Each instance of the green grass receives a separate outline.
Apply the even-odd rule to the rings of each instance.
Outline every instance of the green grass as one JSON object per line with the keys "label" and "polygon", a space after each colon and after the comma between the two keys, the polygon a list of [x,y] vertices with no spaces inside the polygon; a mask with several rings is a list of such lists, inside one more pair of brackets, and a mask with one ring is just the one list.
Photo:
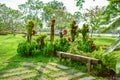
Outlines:
{"label": "green grass", "polygon": [[[21,57],[17,54],[17,47],[19,43],[26,40],[26,39],[22,37],[23,36],[19,34],[19,35],[14,36],[10,34],[11,35],[0,35],[0,70],[4,70],[18,67],[21,67],[21,63],[26,62],[31,62],[31,61],[37,64],[37,63],[42,62],[46,63],[53,62],[57,62],[58,64],[59,60],[60,59],[53,57],[47,57],[39,55],[40,56],[31,57],[27,58]],[[95,37],[95,44],[100,45],[106,45],[110,46],[116,39],[116,37],[96,37],[95,35],[94,39]],[[78,66],[82,64],[78,62],[69,63],[70,62],[68,59],[66,62],[65,60],[63,64],[65,65],[74,67],[76,70],[76,68],[82,71],[86,71],[87,69],[87,67],[83,66]],[[115,51],[112,53],[120,53],[120,51]],[[43,75],[46,76],[48,75]],[[47,38],[49,38],[48,36]]]}
{"label": "green grass", "polygon": [[[3,66],[0,66],[0,69],[7,69],[8,67],[8,69],[17,66],[15,67],[20,66],[18,65],[22,62],[32,62],[30,61],[35,62],[41,62],[41,61],[46,63],[52,61],[57,61],[57,59],[52,57],[48,58],[50,57],[45,57],[41,56],[31,57],[27,58],[21,57],[17,54],[17,47],[19,43],[26,40],[26,39],[21,36],[23,35],[19,35],[13,36],[14,35],[9,35],[3,36],[5,35],[0,35],[0,65],[1,65]],[[3,65],[4,63],[9,63],[9,66],[5,67],[7,65]],[[12,65],[15,63],[18,63],[16,65]]]}
{"label": "green grass", "polygon": [[[18,35],[14,36],[10,34],[11,35],[7,35],[3,36],[5,35],[0,35],[0,64],[7,62],[12,62],[16,61],[20,62],[23,61],[21,62],[28,61],[38,62],[39,61],[48,62],[52,60],[53,62],[53,60],[57,61],[57,59],[52,57],[49,59],[47,59],[48,57],[39,56],[27,58],[24,58],[17,55],[17,47],[19,43],[26,40],[26,39],[21,36],[23,35]],[[106,45],[110,46],[116,39],[116,37],[96,37],[95,35],[94,39],[95,37],[95,44],[100,45]]]}
{"label": "green grass", "polygon": [[117,38],[118,37],[113,37],[109,36],[108,38],[107,36],[101,37],[103,36],[99,37],[95,36],[94,38],[96,39],[94,40],[96,45],[105,45],[110,46]]}

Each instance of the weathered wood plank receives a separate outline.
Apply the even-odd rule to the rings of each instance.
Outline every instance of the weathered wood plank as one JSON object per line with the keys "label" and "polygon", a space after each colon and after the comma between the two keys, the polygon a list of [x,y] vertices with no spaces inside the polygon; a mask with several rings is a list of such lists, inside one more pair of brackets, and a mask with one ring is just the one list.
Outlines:
{"label": "weathered wood plank", "polygon": [[57,52],[58,54],[57,55],[59,56],[60,60],[61,63],[63,57],[64,58],[68,58],[74,60],[80,61],[84,61],[88,63],[87,65],[88,71],[89,73],[91,70],[91,65],[94,64],[100,64],[102,62],[98,59],[97,59],[89,57],[79,55],[75,54],[73,54],[65,52],[59,52],[61,51]]}
{"label": "weathered wood plank", "polygon": [[59,57],[62,58],[60,57],[65,58],[70,58],[74,60],[83,61],[89,62],[87,61],[90,60],[91,60],[91,63],[96,64],[98,64],[102,62],[98,59],[88,57],[75,54],[68,53],[64,52],[58,52]]}

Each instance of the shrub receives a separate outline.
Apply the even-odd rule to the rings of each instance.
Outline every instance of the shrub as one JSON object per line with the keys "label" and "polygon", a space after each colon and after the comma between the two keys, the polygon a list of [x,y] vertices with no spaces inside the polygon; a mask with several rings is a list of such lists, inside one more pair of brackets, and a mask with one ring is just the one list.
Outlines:
{"label": "shrub", "polygon": [[116,69],[117,59],[118,55],[116,54],[111,53],[107,55],[103,55],[104,51],[105,50],[99,49],[99,51],[94,51],[91,55],[91,57],[93,57],[98,59],[102,61],[102,64],[101,64],[94,66],[94,70],[97,70],[98,72],[96,74],[100,75],[98,74],[102,75],[100,74],[104,75],[108,75],[112,74],[111,71],[112,69],[115,73]]}
{"label": "shrub", "polygon": [[77,41],[77,46],[78,44],[77,48],[82,51],[87,52],[93,52],[96,48],[95,44],[84,41]]}
{"label": "shrub", "polygon": [[65,38],[60,38],[60,41],[56,40],[55,42],[56,50],[59,51],[64,51],[64,52],[68,51],[70,45],[69,41]]}
{"label": "shrub", "polygon": [[19,43],[17,50],[18,54],[25,57],[34,56],[37,54],[37,43],[33,41],[32,42],[28,43],[30,42],[25,42]]}
{"label": "shrub", "polygon": [[54,46],[52,42],[47,42],[41,50],[40,52],[44,55],[47,56],[53,56],[54,50]]}
{"label": "shrub", "polygon": [[35,24],[33,20],[29,20],[27,24],[26,23],[27,36],[27,41],[30,42],[31,42],[32,38],[32,34],[33,36],[36,32],[35,28]]}
{"label": "shrub", "polygon": [[70,25],[70,29],[71,27],[70,32],[72,40],[72,42],[76,40],[75,39],[77,31],[78,26],[76,26],[76,21],[74,19]]}
{"label": "shrub", "polygon": [[45,39],[47,37],[47,33],[42,33],[44,34],[40,34],[37,38],[36,40],[39,45],[39,49],[43,48],[45,44],[44,38]]}

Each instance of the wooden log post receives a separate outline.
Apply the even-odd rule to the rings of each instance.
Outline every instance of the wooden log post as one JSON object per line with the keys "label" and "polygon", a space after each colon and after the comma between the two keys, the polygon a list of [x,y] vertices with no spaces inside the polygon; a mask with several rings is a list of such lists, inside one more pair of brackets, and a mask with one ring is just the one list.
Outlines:
{"label": "wooden log post", "polygon": [[87,65],[89,74],[91,71],[91,59],[89,59]]}
{"label": "wooden log post", "polygon": [[61,64],[62,60],[62,54],[57,55],[59,56],[60,62]]}
{"label": "wooden log post", "polygon": [[54,40],[54,29],[55,19],[52,19],[51,22],[51,34],[50,39],[52,43]]}

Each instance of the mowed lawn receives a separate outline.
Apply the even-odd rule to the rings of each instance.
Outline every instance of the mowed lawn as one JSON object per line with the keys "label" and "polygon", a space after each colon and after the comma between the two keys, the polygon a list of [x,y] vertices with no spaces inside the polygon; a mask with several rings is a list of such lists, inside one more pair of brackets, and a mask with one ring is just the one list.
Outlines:
{"label": "mowed lawn", "polygon": [[[17,47],[19,43],[26,40],[23,36],[22,38],[22,35],[18,34],[19,35],[14,36],[11,34],[8,35],[0,35],[0,69],[6,68],[10,68],[11,66],[11,68],[16,66],[20,66],[18,65],[22,62],[30,62],[32,61],[38,63],[36,62],[41,62],[41,61],[46,63],[48,62],[55,61],[53,62],[57,62],[60,60],[57,58],[52,57],[48,57],[40,56],[41,55],[33,57],[25,58],[18,56],[17,51]],[[110,46],[116,39],[116,37],[100,37],[94,36],[95,40],[95,43],[98,45],[106,45]],[[9,63],[9,67],[5,67],[7,66],[3,64],[8,63]],[[112,53],[120,53],[120,51],[115,51]],[[15,65],[13,65],[13,63],[18,63]]]}
{"label": "mowed lawn", "polygon": [[25,40],[24,38],[23,38],[19,35],[14,36],[12,35],[1,35],[0,38],[0,62],[6,62],[7,61],[14,56],[16,56],[17,52],[17,50],[16,50],[19,43]]}
{"label": "mowed lawn", "polygon": [[[21,57],[17,54],[17,47],[19,43],[26,40],[23,36],[22,38],[22,35],[19,34],[19,35],[14,36],[11,34],[7,35],[0,35],[0,70],[3,69],[7,69],[16,67],[21,66],[19,65],[23,62],[37,62],[35,63],[40,62],[45,62],[45,63],[53,61],[58,61],[57,58],[51,57],[46,57],[42,56],[38,55],[40,56],[31,57],[27,58]],[[8,63],[7,65],[5,64]]]}

